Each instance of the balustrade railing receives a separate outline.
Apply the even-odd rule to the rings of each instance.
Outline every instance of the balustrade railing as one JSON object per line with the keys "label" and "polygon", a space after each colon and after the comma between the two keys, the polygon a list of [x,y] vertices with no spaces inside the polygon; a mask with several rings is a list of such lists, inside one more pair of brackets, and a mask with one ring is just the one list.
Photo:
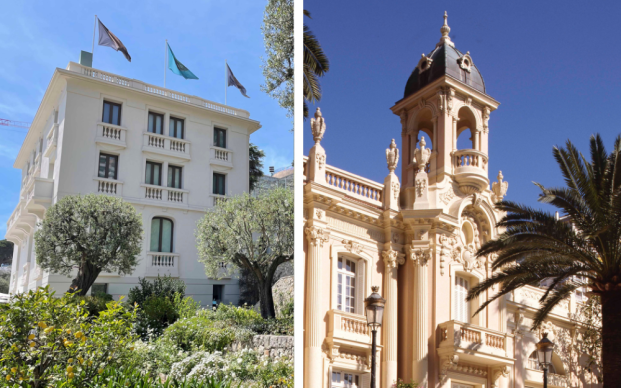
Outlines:
{"label": "balustrade railing", "polygon": [[160,148],[164,149],[165,147],[165,138],[161,135],[157,135],[148,133],[147,136],[147,145],[151,147]]}
{"label": "balustrade railing", "polygon": [[215,207],[223,203],[228,199],[226,196],[212,195],[213,197],[213,206]]}
{"label": "balustrade railing", "polygon": [[144,132],[144,146],[154,148],[157,150],[165,151],[171,154],[181,156],[189,159],[190,155],[190,142],[186,140],[148,132]]}
{"label": "balustrade railing", "polygon": [[356,334],[367,335],[369,334],[369,328],[367,322],[343,317],[341,320],[341,330],[352,333]]}
{"label": "balustrade railing", "polygon": [[370,331],[365,316],[346,312],[338,310],[330,310],[328,313],[328,337],[337,338],[344,340],[353,341],[366,344],[370,343]]}
{"label": "balustrade railing", "polygon": [[177,253],[153,252],[147,252],[147,269],[146,276],[168,276],[179,277],[179,261],[180,255]]}
{"label": "balustrade railing", "polygon": [[229,162],[229,157],[230,151],[228,150],[216,148],[214,148],[214,158],[218,160],[225,161]]}
{"label": "balustrade railing", "polygon": [[122,187],[123,183],[119,181],[114,180],[105,178],[95,178],[97,185],[97,192],[100,193],[110,195],[122,195]]}
{"label": "balustrade railing", "polygon": [[183,203],[184,201],[184,192],[182,191],[174,191],[174,189],[170,188],[168,188],[168,201],[173,202]]}
{"label": "balustrade railing", "polygon": [[206,108],[215,111],[236,116],[248,118],[249,114],[246,110],[236,109],[197,97],[162,88],[136,80],[126,78],[110,73],[83,66],[74,62],[70,62],[67,70],[74,72],[93,78],[153,94],[174,100]]}
{"label": "balustrade railing", "polygon": [[478,168],[483,170],[487,170],[487,163],[488,159],[486,154],[476,150],[460,150],[454,152],[453,157],[454,163],[454,167],[457,169],[465,167],[471,167]]}
{"label": "balustrade railing", "polygon": [[150,185],[146,184],[142,184],[144,192],[144,198],[148,200],[157,201],[163,201],[178,204],[186,204],[188,201],[188,197],[189,191],[184,189],[180,189],[169,187]]}
{"label": "balustrade railing", "polygon": [[60,126],[56,123],[57,124],[53,124],[51,128],[46,137],[46,147],[44,152],[44,156],[46,157],[50,157],[52,153],[57,146],[58,132],[58,126]]}
{"label": "balustrade railing", "polygon": [[507,357],[507,340],[508,334],[471,324],[455,321],[449,321],[439,324],[438,348],[474,350],[492,355]]}
{"label": "balustrade railing", "polygon": [[163,190],[162,188],[145,186],[145,197],[146,199],[155,200],[162,200],[162,194]]}
{"label": "balustrade railing", "polygon": [[348,194],[363,200],[372,202],[381,205],[382,199],[383,185],[355,175],[331,166],[326,166],[326,183],[331,186],[347,193]]}

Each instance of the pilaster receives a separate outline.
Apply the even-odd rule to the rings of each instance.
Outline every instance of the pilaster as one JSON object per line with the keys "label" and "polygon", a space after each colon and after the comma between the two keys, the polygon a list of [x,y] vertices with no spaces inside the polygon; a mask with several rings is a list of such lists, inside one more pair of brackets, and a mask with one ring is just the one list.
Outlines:
{"label": "pilaster", "polygon": [[381,387],[391,387],[393,383],[397,380],[397,360],[398,342],[397,338],[398,328],[398,286],[397,282],[398,272],[398,266],[405,263],[403,254],[391,248],[389,243],[387,243],[388,248],[382,252],[383,260],[385,265],[384,282],[384,297],[386,300],[384,315],[383,331],[384,359],[382,365],[383,376]]}

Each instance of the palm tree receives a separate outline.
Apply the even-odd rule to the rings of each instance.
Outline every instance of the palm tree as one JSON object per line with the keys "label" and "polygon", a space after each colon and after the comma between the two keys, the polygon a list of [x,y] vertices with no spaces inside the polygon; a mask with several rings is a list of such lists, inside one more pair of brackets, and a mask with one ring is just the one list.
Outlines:
{"label": "palm tree", "polygon": [[[313,103],[321,99],[321,89],[318,78],[324,75],[329,69],[329,61],[327,57],[324,53],[319,42],[306,24],[304,26],[303,38],[304,48],[304,65],[303,69],[304,79],[303,87],[304,101],[304,117],[308,118],[308,111],[307,102]],[[304,10],[304,15],[311,18],[309,11]]]}
{"label": "palm tree", "polygon": [[[554,205],[565,217],[558,219],[555,215],[510,201],[503,201],[496,204],[496,208],[507,213],[497,224],[507,230],[496,239],[488,242],[477,251],[477,256],[498,255],[493,264],[495,274],[472,289],[467,300],[472,300],[496,284],[500,285],[500,291],[482,305],[475,314],[479,312],[491,302],[510,292],[526,285],[538,285],[545,279],[552,280],[540,301],[541,305],[535,317],[533,328],[539,327],[552,309],[579,287],[588,286],[592,293],[601,297],[602,317],[602,359],[604,384],[609,387],[621,387],[621,261],[621,136],[617,137],[612,153],[607,154],[600,135],[590,137],[590,162],[567,140],[565,148],[554,147],[553,154],[559,166],[567,187],[547,188],[542,185],[535,183],[542,190],[538,201]],[[575,276],[581,276],[587,280],[586,284],[575,280]]]}

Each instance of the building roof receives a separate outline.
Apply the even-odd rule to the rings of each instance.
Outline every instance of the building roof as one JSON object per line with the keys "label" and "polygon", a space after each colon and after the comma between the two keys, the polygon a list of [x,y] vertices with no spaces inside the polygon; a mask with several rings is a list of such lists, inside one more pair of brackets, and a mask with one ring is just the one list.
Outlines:
{"label": "building roof", "polygon": [[450,29],[447,24],[447,14],[445,13],[444,20],[444,24],[441,29],[442,37],[436,48],[427,55],[423,54],[418,64],[412,73],[407,82],[404,93],[404,98],[420,90],[434,81],[446,75],[451,77],[485,94],[485,85],[481,74],[470,56],[469,51],[465,54],[455,48],[453,43],[448,36]]}

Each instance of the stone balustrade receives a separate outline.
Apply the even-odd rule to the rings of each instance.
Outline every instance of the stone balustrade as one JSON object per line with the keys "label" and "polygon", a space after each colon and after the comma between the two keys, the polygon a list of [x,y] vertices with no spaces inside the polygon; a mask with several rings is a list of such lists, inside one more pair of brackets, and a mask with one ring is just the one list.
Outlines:
{"label": "stone balustrade", "polygon": [[147,252],[147,263],[146,276],[166,276],[179,277],[179,261],[180,255],[176,253],[152,252]]}
{"label": "stone balustrade", "polygon": [[213,207],[215,207],[224,202],[228,199],[226,196],[222,195],[213,194],[211,195],[213,198]]}
{"label": "stone balustrade", "polygon": [[158,134],[148,132],[144,132],[143,141],[143,150],[152,152],[161,153],[167,155],[179,157],[188,160],[190,159],[190,142],[186,140]]}
{"label": "stone balustrade", "polygon": [[505,333],[471,324],[461,322],[452,320],[439,325],[439,334],[438,349],[442,349],[446,351],[455,351],[453,350],[468,352],[476,351],[489,356],[508,357],[507,338],[509,335]]}
{"label": "stone balustrade", "polygon": [[122,196],[122,192],[123,182],[116,180],[105,178],[98,178],[100,177],[94,179],[97,185],[96,192],[103,194],[117,196]]}
{"label": "stone balustrade", "polygon": [[378,183],[334,167],[326,165],[326,184],[352,197],[378,206],[382,206],[383,189],[383,185]]}
{"label": "stone balustrade", "polygon": [[461,191],[467,194],[478,192],[489,188],[489,182],[487,168],[488,158],[486,154],[480,151],[471,149],[454,151],[452,155],[453,163],[453,171],[454,177],[459,185]]}
{"label": "stone balustrade", "polygon": [[229,149],[213,146],[212,146],[210,150],[210,164],[215,165],[222,167],[229,168],[233,168],[233,151]]}
{"label": "stone balustrade", "polygon": [[96,138],[96,142],[99,143],[108,144],[123,148],[126,148],[126,136],[127,128],[120,126],[112,124],[106,123],[98,123],[97,126]]}
{"label": "stone balustrade", "polygon": [[146,184],[142,184],[143,190],[143,198],[147,200],[162,202],[172,203],[177,204],[188,204],[188,198],[189,192],[188,190],[169,187],[152,185]]}
{"label": "stone balustrade", "polygon": [[55,158],[55,154],[54,151],[56,150],[57,146],[59,128],[59,124],[55,123],[51,128],[46,137],[46,147],[44,152],[44,156],[50,158],[52,162]]}
{"label": "stone balustrade", "polygon": [[338,310],[330,310],[328,313],[329,317],[328,332],[328,337],[335,339],[354,341],[366,344],[370,344],[370,330],[367,324],[366,317],[363,315],[353,314]]}
{"label": "stone balustrade", "polygon": [[117,75],[88,67],[86,67],[74,62],[70,62],[66,70],[81,74],[88,77],[130,88],[153,94],[176,101],[178,101],[205,108],[225,114],[242,117],[243,118],[249,118],[249,112],[239,109],[232,108],[228,106],[209,101],[196,96],[188,95],[152,85],[136,80],[122,77]]}

